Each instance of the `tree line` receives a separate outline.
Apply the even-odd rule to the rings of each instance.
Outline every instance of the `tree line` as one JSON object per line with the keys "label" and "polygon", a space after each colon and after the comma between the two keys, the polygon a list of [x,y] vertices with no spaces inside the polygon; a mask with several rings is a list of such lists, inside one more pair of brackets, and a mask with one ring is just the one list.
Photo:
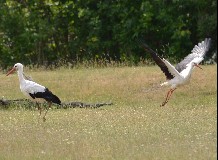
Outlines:
{"label": "tree line", "polygon": [[104,61],[110,64],[110,61],[121,62],[129,62],[133,64],[137,64],[142,60],[148,60],[149,56],[136,42],[137,38],[142,38],[150,47],[157,51],[160,55],[173,60],[176,62],[191,52],[194,45],[208,37],[212,38],[212,47],[209,56],[213,53],[217,51],[217,0],[134,0],[56,0],[0,0],[0,68],[5,68],[12,65],[18,61],[26,65],[46,65],[46,66],[70,63],[73,64],[84,61]]}

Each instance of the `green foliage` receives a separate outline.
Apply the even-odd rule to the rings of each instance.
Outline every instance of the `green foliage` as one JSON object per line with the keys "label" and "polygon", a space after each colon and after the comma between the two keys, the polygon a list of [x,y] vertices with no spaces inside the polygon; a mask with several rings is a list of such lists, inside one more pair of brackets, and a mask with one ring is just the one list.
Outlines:
{"label": "green foliage", "polygon": [[128,61],[133,64],[137,64],[140,59],[146,59],[150,57],[134,41],[139,37],[143,37],[147,43],[165,57],[175,60],[179,60],[189,53],[195,44],[207,37],[212,37],[213,43],[211,54],[217,50],[216,40],[217,26],[216,20],[217,16],[216,0],[205,1],[201,0],[181,1],[176,0],[172,1],[154,0],[156,1],[130,1],[132,0],[120,1],[116,0],[110,1],[103,1],[85,0],[71,1],[46,0],[18,1],[6,0],[0,2],[0,67],[4,68],[18,61],[27,64],[43,64],[47,66],[59,63],[75,63],[87,60],[95,60],[100,61],[103,59],[121,62]]}

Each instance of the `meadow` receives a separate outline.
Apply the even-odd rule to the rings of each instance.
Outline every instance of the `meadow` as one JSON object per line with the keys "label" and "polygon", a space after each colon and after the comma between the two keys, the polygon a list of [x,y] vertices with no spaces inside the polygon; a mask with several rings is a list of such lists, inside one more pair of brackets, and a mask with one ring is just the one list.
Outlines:
{"label": "meadow", "polygon": [[[8,160],[19,159],[28,160],[37,159],[48,159],[57,160],[61,159],[78,160],[167,160],[212,160],[217,158],[217,65],[204,65],[202,70],[195,68],[190,83],[177,89],[166,106],[160,108],[160,105],[164,100],[169,87],[160,87],[159,84],[165,81],[165,76],[157,66],[119,67],[92,68],[61,68],[53,70],[45,70],[41,69],[35,70],[24,68],[24,71],[34,79],[34,81],[47,87],[60,98],[63,102],[76,101],[89,103],[112,102],[113,105],[96,108],[86,108],[50,109],[47,115],[47,121],[43,122],[40,118],[37,109],[28,110],[13,106],[6,109],[0,109],[0,159]],[[18,78],[16,74],[6,77],[3,71],[0,74],[0,98],[3,96],[8,99],[12,99],[27,98],[20,92]]]}

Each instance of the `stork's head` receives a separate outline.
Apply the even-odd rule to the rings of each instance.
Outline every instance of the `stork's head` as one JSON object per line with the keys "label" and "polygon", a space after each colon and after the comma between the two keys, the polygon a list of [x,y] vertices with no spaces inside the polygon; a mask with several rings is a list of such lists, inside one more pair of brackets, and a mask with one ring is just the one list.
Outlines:
{"label": "stork's head", "polygon": [[193,61],[193,66],[195,66],[203,70],[199,65],[200,64],[198,64],[194,62]]}
{"label": "stork's head", "polygon": [[201,57],[197,57],[193,59],[190,63],[190,65],[194,67],[195,66],[201,69],[202,69],[199,65],[199,63],[205,58]]}
{"label": "stork's head", "polygon": [[22,73],[23,69],[23,65],[20,63],[16,63],[14,66],[6,75],[7,76],[15,71],[21,71]]}

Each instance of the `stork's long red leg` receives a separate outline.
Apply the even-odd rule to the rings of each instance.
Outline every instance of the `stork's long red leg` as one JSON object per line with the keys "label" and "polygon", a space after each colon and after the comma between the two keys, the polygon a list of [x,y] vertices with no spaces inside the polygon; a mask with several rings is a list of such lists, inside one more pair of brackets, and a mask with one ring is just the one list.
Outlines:
{"label": "stork's long red leg", "polygon": [[47,102],[49,103],[49,107],[47,108],[45,113],[43,117],[43,120],[45,123],[46,119],[45,117],[48,111],[48,109],[50,109],[52,103],[51,102]]}
{"label": "stork's long red leg", "polygon": [[167,93],[166,99],[165,100],[162,104],[161,106],[164,106],[169,100],[172,94],[176,88],[174,89],[170,89]]}
{"label": "stork's long red leg", "polygon": [[163,106],[168,102],[168,98],[170,93],[172,89],[170,89],[167,93],[165,101],[163,102],[161,106]]}
{"label": "stork's long red leg", "polygon": [[42,108],[41,108],[39,103],[36,103],[39,111],[40,116],[41,116]]}
{"label": "stork's long red leg", "polygon": [[177,88],[173,89],[172,89],[169,96],[168,97],[168,101],[166,102],[168,102],[171,96],[175,90]]}

